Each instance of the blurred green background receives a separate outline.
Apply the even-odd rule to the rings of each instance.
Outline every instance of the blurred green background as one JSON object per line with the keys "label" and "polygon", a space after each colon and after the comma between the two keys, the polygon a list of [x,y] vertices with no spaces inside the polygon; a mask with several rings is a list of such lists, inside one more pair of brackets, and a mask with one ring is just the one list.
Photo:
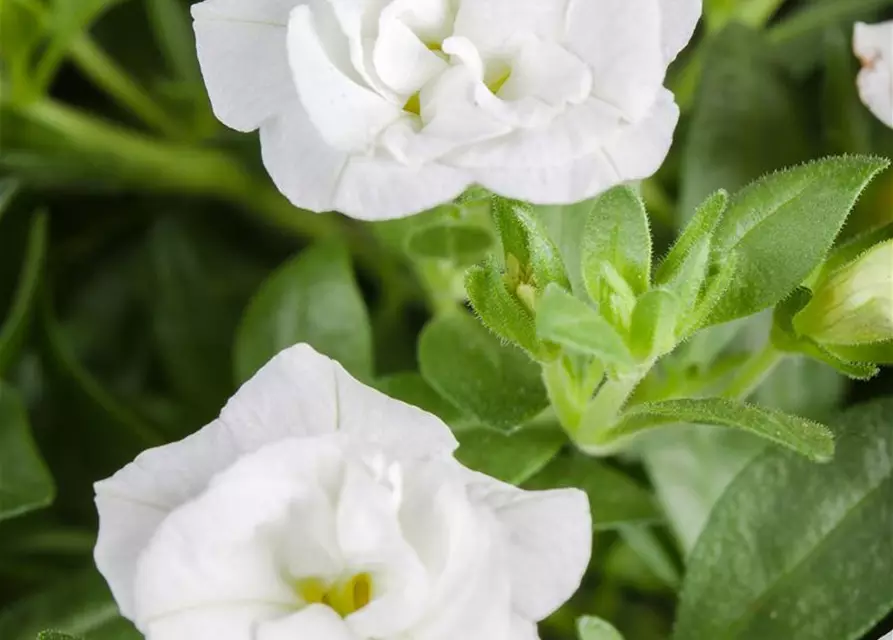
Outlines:
{"label": "blurred green background", "polygon": [[[452,410],[417,376],[416,336],[433,310],[453,304],[460,270],[484,256],[491,241],[484,211],[463,212],[486,232],[469,250],[454,254],[426,247],[415,232],[448,213],[440,210],[404,221],[372,225],[296,210],[277,193],[260,166],[257,136],[227,131],[212,116],[195,57],[187,2],[175,0],[0,0],[0,446],[0,639],[31,640],[41,628],[61,628],[97,640],[138,637],[118,615],[90,560],[96,527],[91,483],[112,473],[143,449],[182,437],[209,421],[241,382],[278,349],[303,339],[343,362],[356,376],[448,416]],[[893,157],[893,133],[874,120],[858,99],[854,85],[858,64],[851,51],[852,22],[893,17],[892,0],[706,0],[706,18],[692,45],[672,69],[669,80],[684,111],[671,156],[658,176],[642,184],[657,235],[667,245],[698,202],[719,186],[733,191],[770,170],[830,154],[871,153]],[[543,627],[543,639],[570,639],[575,617],[587,613],[608,618],[632,640],[667,638],[671,626],[683,555],[650,495],[648,476],[637,463],[620,459],[605,467],[629,481],[625,519],[599,527],[591,573],[577,598]],[[813,417],[892,388],[889,372],[867,384],[852,385],[820,366],[792,360],[760,391],[760,401]],[[893,223],[893,173],[887,172],[864,197],[844,233],[850,235]],[[726,474],[714,440],[703,440],[704,455],[692,454],[701,437],[694,433],[681,454],[694,457],[704,485],[721,487]],[[485,467],[502,443],[484,439],[468,450],[469,464]],[[735,348],[746,350],[756,325],[740,331]],[[16,482],[23,494],[4,497],[4,483]],[[727,444],[736,452],[751,446],[749,442]]]}

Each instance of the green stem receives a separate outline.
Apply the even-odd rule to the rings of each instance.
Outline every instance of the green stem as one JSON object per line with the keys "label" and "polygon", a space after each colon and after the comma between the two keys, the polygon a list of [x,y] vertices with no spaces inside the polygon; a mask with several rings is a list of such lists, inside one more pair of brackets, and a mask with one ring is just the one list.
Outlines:
{"label": "green stem", "polygon": [[176,139],[186,139],[190,137],[189,131],[172,117],[161,107],[136,82],[87,36],[83,35],[74,41],[70,49],[70,54],[77,65],[94,83],[122,106],[128,109],[147,125],[157,130],[166,136]]}
{"label": "green stem", "polygon": [[745,362],[731,382],[717,395],[732,399],[743,400],[747,399],[785,358],[785,354],[774,347],[770,342],[762,350],[754,354]]}
{"label": "green stem", "polygon": [[575,439],[584,450],[587,442],[597,442],[603,432],[611,428],[632,394],[651,367],[644,367],[644,373],[625,376],[617,379],[608,379],[600,388],[593,399],[587,405],[576,434]]}
{"label": "green stem", "polygon": [[389,253],[383,251],[358,228],[333,213],[317,214],[297,208],[269,185],[247,173],[239,163],[217,150],[155,140],[106,121],[88,115],[61,103],[45,99],[18,107],[18,113],[28,120],[54,132],[72,148],[77,150],[79,159],[105,175],[132,187],[153,191],[185,193],[222,198],[256,214],[269,224],[288,233],[310,240],[344,237],[360,267],[389,286],[409,287],[402,265]]}

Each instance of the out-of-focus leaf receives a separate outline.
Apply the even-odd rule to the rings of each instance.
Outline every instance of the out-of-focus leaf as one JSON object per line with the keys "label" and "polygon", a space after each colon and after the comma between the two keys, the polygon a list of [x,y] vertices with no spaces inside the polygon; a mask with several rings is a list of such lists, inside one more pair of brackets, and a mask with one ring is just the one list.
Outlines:
{"label": "out-of-focus leaf", "polygon": [[524,486],[528,489],[538,490],[575,487],[583,490],[589,498],[594,530],[615,529],[626,524],[641,524],[658,522],[661,517],[652,495],[622,472],[597,459],[575,452],[570,452],[556,457],[539,473],[531,478]]}
{"label": "out-of-focus leaf", "polygon": [[705,55],[706,63],[688,137],[683,149],[679,212],[688,217],[706,197],[720,188],[733,192],[764,174],[808,159],[812,154],[796,88],[778,67],[777,63],[767,52],[767,45],[762,35],[738,25],[731,25],[712,40]]}
{"label": "out-of-focus leaf", "polygon": [[745,638],[824,640],[828,639],[853,640],[860,637],[893,607],[893,535],[893,432],[890,428],[893,400],[885,399],[851,409],[832,420],[838,437],[837,455],[832,463],[818,467],[788,452],[769,450],[749,464],[722,495],[689,560],[674,637],[678,640]]}
{"label": "out-of-focus leaf", "polygon": [[177,0],[144,0],[148,16],[155,38],[171,69],[180,79],[190,83],[198,84],[202,81],[195,51],[195,40],[187,7]]}
{"label": "out-of-focus leaf", "polygon": [[238,381],[246,381],[264,364],[280,351],[297,343],[304,342],[339,362],[354,375],[369,380],[372,372],[372,340],[370,323],[365,304],[357,285],[347,252],[341,244],[329,243],[308,248],[274,272],[262,285],[246,310],[236,339],[235,352],[235,370]]}
{"label": "out-of-focus leaf", "polygon": [[0,638],[7,640],[33,640],[42,631],[49,627],[59,632],[82,637],[86,640],[142,640],[143,636],[136,631],[131,624],[119,615],[117,607],[101,577],[93,570],[76,573],[47,590],[24,599],[0,611]]}
{"label": "out-of-focus leaf", "polygon": [[525,428],[509,434],[501,433],[491,429],[480,428],[462,430],[457,434],[460,444],[455,456],[464,464],[470,468],[508,483],[517,485],[526,481],[543,469],[567,441],[566,437],[556,425],[552,429],[536,427]]}
{"label": "out-of-focus leaf", "polygon": [[11,387],[0,381],[0,521],[15,517],[50,504],[55,494],[53,479],[39,453],[32,437],[25,407],[19,396]]}
{"label": "out-of-focus leaf", "polygon": [[751,459],[765,448],[766,441],[747,433],[693,425],[688,425],[670,431],[654,434],[643,449],[643,458],[665,516],[683,554],[689,554],[705,524],[713,506],[736,475]]}
{"label": "out-of-focus leaf", "polygon": [[28,238],[25,259],[20,275],[18,288],[12,306],[7,317],[0,327],[0,375],[4,374],[16,358],[26,338],[35,305],[45,266],[48,238],[48,220],[45,213],[39,213],[34,216]]}
{"label": "out-of-focus leaf", "polygon": [[233,390],[232,371],[232,347],[242,311],[250,296],[262,279],[261,269],[219,242],[202,227],[187,225],[181,218],[161,218],[150,231],[148,246],[151,276],[147,303],[160,359],[170,380],[184,402],[197,411],[197,423],[214,417]]}
{"label": "out-of-focus leaf", "polygon": [[400,400],[434,414],[448,424],[455,426],[455,423],[463,421],[461,412],[453,405],[438,394],[425,380],[418,372],[403,372],[378,379],[374,386],[390,397]]}
{"label": "out-of-focus leaf", "polygon": [[623,640],[623,636],[609,623],[603,619],[590,616],[580,617],[577,622],[578,632],[580,640]]}
{"label": "out-of-focus leaf", "polygon": [[73,636],[55,631],[44,631],[38,634],[37,640],[80,640],[74,636]]}
{"label": "out-of-focus leaf", "polygon": [[417,230],[409,236],[406,246],[407,252],[416,258],[427,259],[449,260],[459,265],[471,264],[479,260],[493,243],[493,238],[487,230],[477,225],[447,220],[442,220]]}
{"label": "out-of-focus leaf", "polygon": [[467,314],[456,313],[435,318],[423,330],[419,340],[419,360],[421,373],[429,384],[464,413],[486,425],[506,431],[510,431],[548,406],[548,400],[540,375],[540,367],[517,348],[502,343],[474,318]]}

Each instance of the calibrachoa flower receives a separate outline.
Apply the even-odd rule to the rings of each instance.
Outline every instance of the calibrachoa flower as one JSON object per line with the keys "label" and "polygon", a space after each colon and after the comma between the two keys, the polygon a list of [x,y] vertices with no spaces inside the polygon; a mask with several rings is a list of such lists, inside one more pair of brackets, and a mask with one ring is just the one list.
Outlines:
{"label": "calibrachoa flower", "polygon": [[539,204],[580,202],[620,182],[648,177],[660,166],[668,151],[679,114],[671,93],[662,87],[668,65],[689,40],[702,9],[699,0],[208,0],[193,7],[199,57],[215,113],[227,125],[242,132],[260,128],[263,160],[278,188],[296,205],[317,211],[336,210],[366,220],[410,215],[453,198],[474,183],[502,195]]}
{"label": "calibrachoa flower", "polygon": [[858,77],[858,86],[861,99],[876,116],[889,127],[893,127],[893,21],[872,25],[857,23],[854,30],[854,50],[864,66]]}
{"label": "calibrachoa flower", "polygon": [[457,444],[448,428],[434,416],[387,397],[350,377],[337,363],[300,344],[279,354],[237,392],[215,421],[183,441],[147,451],[114,476],[95,485],[101,525],[95,558],[121,609],[150,640],[536,640],[536,622],[554,611],[577,589],[590,555],[591,525],[587,498],[578,490],[527,492],[466,469],[451,457]]}

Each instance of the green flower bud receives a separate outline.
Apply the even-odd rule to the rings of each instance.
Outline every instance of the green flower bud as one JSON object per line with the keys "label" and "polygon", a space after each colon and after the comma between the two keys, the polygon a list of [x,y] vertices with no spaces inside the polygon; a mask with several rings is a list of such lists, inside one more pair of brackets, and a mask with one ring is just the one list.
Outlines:
{"label": "green flower bud", "polygon": [[792,320],[797,334],[808,336],[820,344],[833,345],[858,345],[874,343],[893,339],[893,239],[875,246],[847,265],[832,273],[816,286],[812,299]]}

